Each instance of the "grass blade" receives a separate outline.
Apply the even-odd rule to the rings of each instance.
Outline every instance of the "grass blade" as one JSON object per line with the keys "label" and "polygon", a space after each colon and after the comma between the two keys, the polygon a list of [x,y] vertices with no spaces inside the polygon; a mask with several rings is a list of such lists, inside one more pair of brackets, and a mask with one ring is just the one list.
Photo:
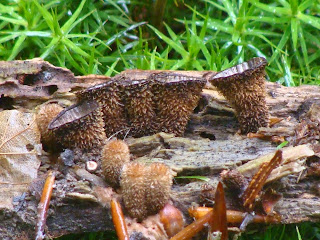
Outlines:
{"label": "grass blade", "polygon": [[21,35],[15,43],[15,44],[10,55],[7,60],[9,61],[12,60],[18,55],[22,48],[22,46],[26,38],[26,35]]}
{"label": "grass blade", "polygon": [[149,27],[157,34],[159,38],[166,42],[169,46],[176,50],[183,58],[186,58],[189,54],[181,45],[169,38],[162,33],[158,30],[152,26],[150,25],[147,26]]}
{"label": "grass blade", "polygon": [[[72,17],[61,27],[61,31],[65,34],[69,33],[72,29],[75,26],[71,27],[73,24],[77,19],[82,10],[84,5],[86,1],[87,0],[82,0],[79,6],[76,11],[72,14]],[[89,15],[92,13],[88,13]]]}
{"label": "grass blade", "polygon": [[296,18],[292,18],[291,21],[291,33],[292,39],[294,50],[298,49],[297,48],[298,32],[298,25],[299,23]]}
{"label": "grass blade", "polygon": [[304,22],[305,23],[310,25],[320,30],[320,18],[319,18],[309,15],[304,14],[300,12],[297,16],[297,18]]}

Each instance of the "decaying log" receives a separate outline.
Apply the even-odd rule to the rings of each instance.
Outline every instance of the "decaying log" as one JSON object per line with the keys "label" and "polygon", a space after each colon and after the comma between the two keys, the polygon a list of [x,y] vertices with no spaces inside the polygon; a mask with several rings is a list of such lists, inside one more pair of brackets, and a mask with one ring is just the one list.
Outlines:
{"label": "decaying log", "polygon": [[[248,180],[263,162],[270,160],[276,151],[277,144],[264,140],[240,135],[239,128],[234,111],[223,97],[214,87],[207,85],[203,92],[199,103],[191,117],[184,137],[176,137],[170,134],[160,133],[151,136],[124,139],[128,143],[134,161],[149,162],[164,162],[180,176],[205,176],[210,179],[208,183],[214,186],[219,182],[221,170],[237,168]],[[37,214],[37,207],[47,171],[52,168],[61,173],[56,175],[56,180],[48,213],[46,233],[53,238],[66,234],[110,230],[114,230],[110,210],[110,199],[119,197],[119,193],[111,189],[100,175],[87,172],[83,165],[69,167],[51,159],[43,150],[43,155],[37,157],[42,163],[38,172],[38,178],[34,178],[28,189],[18,190],[13,183],[10,187],[16,195],[10,200],[13,204],[7,205],[0,203],[0,239],[34,239]],[[320,105],[320,87],[315,86],[285,87],[275,83],[267,82],[267,103],[271,117],[284,119],[270,128],[260,128],[259,133],[268,136],[283,136],[288,143],[283,149],[283,163],[273,171],[267,181],[269,186],[282,195],[282,199],[277,203],[274,209],[282,218],[282,223],[296,223],[304,221],[320,221],[320,205],[319,176],[307,174],[309,162],[317,162],[319,154],[318,140],[301,144],[296,142],[297,126],[308,116],[307,112],[313,104]],[[36,106],[47,101],[57,101],[68,107],[75,99],[75,91],[108,80],[108,78],[94,76],[76,77],[68,70],[55,67],[41,60],[0,62],[0,109],[18,109],[32,112]],[[176,179],[173,186],[171,202],[184,213],[188,223],[192,220],[188,215],[188,208],[193,204],[198,203],[203,182],[189,179]],[[140,223],[126,216],[129,234],[134,239],[139,239],[143,236],[155,239],[167,239],[164,229],[159,224],[159,215],[154,215]],[[155,71],[130,70],[120,74],[135,79],[142,78]],[[239,203],[230,197],[227,201],[227,210],[239,210]],[[208,73],[188,71],[183,74],[200,77]],[[0,195],[2,188],[8,189],[8,182],[0,183]],[[6,197],[1,195],[0,201]],[[225,189],[227,196],[229,189]]]}

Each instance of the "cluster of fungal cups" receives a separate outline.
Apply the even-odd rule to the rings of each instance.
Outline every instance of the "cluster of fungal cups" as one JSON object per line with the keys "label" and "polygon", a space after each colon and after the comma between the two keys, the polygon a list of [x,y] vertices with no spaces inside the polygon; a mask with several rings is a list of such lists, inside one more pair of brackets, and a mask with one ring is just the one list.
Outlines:
{"label": "cluster of fungal cups", "polygon": [[268,123],[268,112],[265,99],[265,71],[266,61],[263,57],[254,59],[218,73],[208,73],[203,79],[165,72],[157,72],[140,79],[128,79],[124,76],[120,75],[104,83],[96,85],[78,93],[78,103],[63,110],[58,104],[47,104],[42,107],[37,116],[37,121],[42,137],[42,142],[49,147],[58,143],[64,148],[77,149],[86,152],[97,150],[101,152],[101,167],[106,179],[113,188],[120,188],[123,196],[123,201],[129,215],[141,221],[147,216],[156,213],[165,205],[169,198],[172,181],[172,172],[166,165],[159,163],[153,163],[148,165],[136,162],[130,162],[130,155],[128,147],[124,142],[119,140],[107,141],[112,136],[121,137],[128,136],[139,137],[161,132],[173,133],[178,136],[183,135],[190,115],[198,103],[202,89],[208,80],[213,85],[222,93],[235,109],[242,133],[255,132],[261,127],[266,127]]}
{"label": "cluster of fungal cups", "polygon": [[121,140],[111,140],[103,147],[101,162],[102,160],[102,168],[106,181],[114,188],[120,188],[122,195],[123,202],[128,213],[132,217],[140,221],[151,215],[158,213],[165,205],[169,201],[172,182],[173,172],[169,167],[161,163],[155,163],[147,164],[138,162],[130,161],[130,154],[127,144]]}
{"label": "cluster of fungal cups", "polygon": [[120,138],[126,136],[140,137],[160,132],[174,133],[177,137],[183,135],[191,113],[197,105],[200,98],[200,94],[207,81],[214,85],[222,93],[235,109],[242,133],[255,132],[261,127],[268,127],[268,111],[265,99],[265,73],[264,69],[267,63],[264,58],[256,58],[217,73],[210,73],[201,78],[192,77],[179,74],[164,72],[149,74],[145,78],[129,79],[121,74],[104,83],[96,85],[78,93],[78,103],[60,112],[49,124],[45,134],[54,134],[63,147],[71,148],[75,147],[86,150],[103,146],[107,137],[114,136]]}
{"label": "cluster of fungal cups", "polygon": [[[140,221],[151,215],[158,213],[163,208],[170,198],[170,193],[172,184],[173,172],[169,167],[161,163],[154,163],[148,164],[130,161],[130,154],[128,146],[123,140],[109,140],[103,145],[101,153],[101,169],[106,181],[115,189],[120,190],[125,208],[130,216]],[[74,123],[69,127],[73,132],[65,132],[64,134],[62,129],[55,133],[42,126],[50,124],[48,119],[53,119],[66,114],[66,118],[63,118],[64,122],[52,122],[56,124],[70,124],[68,115],[71,111],[73,115],[79,115],[79,111],[74,111],[75,107],[71,107],[64,110],[57,104],[48,104],[41,108],[37,115],[37,121],[39,128],[42,133],[43,144],[52,144],[56,137],[64,136],[64,139],[59,141],[65,146],[75,148],[77,147],[84,148],[86,144],[97,145],[101,145],[101,142],[89,137],[83,137],[84,131],[93,131],[97,134],[104,134],[104,131],[100,132],[101,123],[95,122],[95,118],[99,112],[95,112],[97,105],[93,102],[89,102],[84,106],[92,108],[93,112],[84,118],[87,121],[92,121],[92,124],[86,125],[82,118]],[[105,139],[105,135],[104,137],[97,138],[100,139]],[[69,136],[73,136],[71,140]],[[73,140],[77,141],[74,144]]]}

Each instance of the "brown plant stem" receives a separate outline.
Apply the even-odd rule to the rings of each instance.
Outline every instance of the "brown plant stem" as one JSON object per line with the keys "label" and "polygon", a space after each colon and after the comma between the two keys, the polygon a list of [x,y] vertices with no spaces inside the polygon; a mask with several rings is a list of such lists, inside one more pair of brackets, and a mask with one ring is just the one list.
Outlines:
{"label": "brown plant stem", "polygon": [[55,176],[53,172],[49,171],[48,175],[45,182],[39,205],[38,206],[38,211],[37,216],[38,214],[36,229],[36,235],[35,240],[41,240],[45,238],[44,232],[43,234],[46,223],[47,215],[50,202],[54,183],[55,181]]}
{"label": "brown plant stem", "polygon": [[126,224],[122,210],[120,203],[115,199],[112,199],[111,202],[111,211],[113,223],[119,240],[129,240],[129,237]]}
{"label": "brown plant stem", "polygon": [[213,218],[214,216],[214,215],[213,211],[209,211],[208,213],[192,223],[192,224],[189,225],[170,239],[171,240],[185,240],[190,239],[204,228],[204,225],[209,222],[209,220]]}
{"label": "brown plant stem", "polygon": [[[231,224],[238,224],[242,223],[242,222],[245,217],[247,213],[245,212],[238,211],[232,210],[227,210],[227,222]],[[256,214],[253,217],[253,223],[280,223],[281,219],[278,215],[266,215],[268,216]],[[196,219],[200,219],[211,211],[213,211],[213,208],[205,207],[192,207],[188,209],[188,211],[190,216],[195,218]]]}

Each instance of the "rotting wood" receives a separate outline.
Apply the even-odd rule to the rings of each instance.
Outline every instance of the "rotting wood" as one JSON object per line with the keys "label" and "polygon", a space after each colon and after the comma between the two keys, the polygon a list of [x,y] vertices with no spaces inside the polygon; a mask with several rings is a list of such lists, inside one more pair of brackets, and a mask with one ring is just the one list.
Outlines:
{"label": "rotting wood", "polygon": [[[135,161],[150,162],[164,162],[177,172],[178,176],[191,175],[202,175],[210,178],[209,183],[215,186],[223,169],[239,168],[250,178],[258,168],[258,160],[274,156],[277,145],[268,141],[239,135],[239,127],[233,110],[224,98],[213,87],[208,84],[196,109],[189,122],[185,136],[181,137],[161,133],[146,137],[126,139]],[[305,176],[302,170],[308,167],[306,159],[318,154],[317,147],[309,144],[292,147],[295,137],[295,128],[312,104],[320,104],[320,86],[302,86],[294,88],[284,87],[278,84],[267,82],[267,103],[271,116],[284,119],[270,128],[260,128],[260,134],[284,136],[289,143],[288,147],[283,148],[284,162],[287,154],[292,156],[288,164],[274,170],[268,180],[270,185],[283,196],[274,209],[282,218],[282,223],[295,223],[303,221],[320,221],[320,195],[317,177]],[[102,231],[113,229],[110,213],[110,200],[118,194],[108,187],[101,177],[88,172],[77,165],[74,169],[67,167],[58,167],[63,174],[57,176],[47,220],[47,235],[55,237],[70,233]],[[9,97],[13,102],[8,108],[23,108],[32,110],[39,104],[48,101],[57,101],[67,106],[76,101],[74,92],[109,79],[95,76],[75,77],[69,70],[57,68],[39,60],[30,61],[6,62],[6,67],[0,68],[0,108],[5,108]],[[18,193],[12,201],[13,208],[0,208],[0,239],[17,239],[21,236],[32,238],[36,223],[37,201],[38,182],[34,181],[30,187],[32,191]],[[191,204],[199,202],[199,195],[203,182],[177,179],[171,198],[174,205],[181,210],[189,221],[187,210]],[[150,227],[158,222],[157,217],[151,217],[139,224],[126,216],[129,234],[133,236],[150,236],[157,239],[165,239],[160,227],[155,230]],[[135,79],[142,78],[156,71],[129,70],[120,74]],[[48,169],[54,167],[48,162],[48,158],[44,153],[42,157],[43,163],[38,173],[40,177]],[[182,74],[199,77],[209,73],[188,71]],[[52,77],[45,83],[38,83],[38,79],[45,77],[48,71]],[[227,208],[237,210],[237,204],[227,200]],[[38,85],[48,89],[43,92],[34,91]],[[62,83],[63,76],[67,76],[68,81]],[[45,87],[57,85],[57,90],[52,93],[55,87]],[[27,79],[31,85],[22,84]],[[17,190],[13,184],[12,191]]]}

